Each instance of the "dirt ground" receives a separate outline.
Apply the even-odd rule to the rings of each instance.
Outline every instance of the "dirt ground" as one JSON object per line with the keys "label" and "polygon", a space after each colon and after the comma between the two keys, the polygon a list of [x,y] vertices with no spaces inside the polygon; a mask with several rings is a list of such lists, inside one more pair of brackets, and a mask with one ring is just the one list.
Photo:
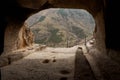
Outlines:
{"label": "dirt ground", "polygon": [[89,53],[84,45],[78,46],[79,45],[69,48],[55,48],[47,47],[43,50],[37,50],[25,57],[17,61],[12,62],[10,65],[5,66],[1,68],[1,80],[120,80],[120,65],[116,62],[106,55],[105,55],[99,51],[94,48],[95,47],[91,48],[93,46],[89,45],[88,49],[90,50]]}
{"label": "dirt ground", "polygon": [[5,80],[75,80],[73,79],[74,77],[74,68],[75,52],[77,48],[69,48],[71,49],[67,48],[46,48],[46,49],[42,51],[38,51],[34,53],[33,53],[26,57],[21,60],[15,62],[10,65],[7,66],[2,68],[1,70],[2,78],[0,79]]}

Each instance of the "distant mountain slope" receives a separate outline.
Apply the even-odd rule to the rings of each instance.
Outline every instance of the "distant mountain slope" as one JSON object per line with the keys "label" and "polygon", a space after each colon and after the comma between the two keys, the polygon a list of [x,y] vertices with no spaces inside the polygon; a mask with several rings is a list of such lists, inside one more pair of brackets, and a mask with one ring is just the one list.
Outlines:
{"label": "distant mountain slope", "polygon": [[60,46],[58,47],[62,46],[64,47],[65,46],[72,46],[76,44],[82,40],[87,36],[91,36],[94,29],[94,21],[92,17],[89,13],[84,10],[76,9],[47,9],[49,10],[45,10],[38,13],[32,16],[26,21],[29,26],[30,26],[32,31],[34,32],[35,36],[35,42],[38,43],[43,43],[48,45],[49,46]]}

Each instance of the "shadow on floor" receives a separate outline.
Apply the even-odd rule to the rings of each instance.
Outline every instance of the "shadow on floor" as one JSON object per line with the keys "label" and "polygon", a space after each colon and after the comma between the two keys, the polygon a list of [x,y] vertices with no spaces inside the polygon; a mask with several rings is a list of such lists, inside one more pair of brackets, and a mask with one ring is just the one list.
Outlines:
{"label": "shadow on floor", "polygon": [[74,77],[75,79],[73,80],[96,80],[90,66],[87,60],[83,54],[82,50],[80,49],[79,48],[76,52],[75,63],[75,72]]}

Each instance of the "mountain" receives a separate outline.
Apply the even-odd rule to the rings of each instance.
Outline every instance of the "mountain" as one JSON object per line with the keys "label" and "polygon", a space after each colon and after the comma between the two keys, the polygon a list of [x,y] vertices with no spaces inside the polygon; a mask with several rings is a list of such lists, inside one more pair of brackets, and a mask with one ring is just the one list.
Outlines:
{"label": "mountain", "polygon": [[28,19],[26,22],[33,32],[35,36],[35,41],[36,43],[45,44],[49,46],[59,47],[72,46],[76,45],[77,44],[82,40],[86,38],[84,37],[92,36],[92,35],[94,28],[95,25],[93,17],[86,11],[81,9],[54,9],[50,8],[52,9],[48,9],[41,11],[38,13],[34,15],[29,18]]}

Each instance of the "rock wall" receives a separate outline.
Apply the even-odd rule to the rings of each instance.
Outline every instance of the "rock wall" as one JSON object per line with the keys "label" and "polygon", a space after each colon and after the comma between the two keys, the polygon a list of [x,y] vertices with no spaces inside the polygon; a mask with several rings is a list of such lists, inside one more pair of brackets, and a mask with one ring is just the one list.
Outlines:
{"label": "rock wall", "polygon": [[103,15],[104,15],[102,11],[101,12],[97,14],[94,18],[96,23],[96,28],[94,29],[96,29],[94,33],[94,36],[96,40],[96,46],[99,51],[101,51],[101,53],[105,54],[106,52],[105,38],[105,28],[104,19]]}
{"label": "rock wall", "polygon": [[5,39],[4,48],[4,53],[8,53],[7,54],[11,52],[12,51],[22,48],[26,47],[27,46],[31,46],[33,43],[33,38],[34,40],[33,35],[33,34],[29,28],[24,24],[23,25],[21,24],[16,24],[12,23],[14,24],[9,24],[6,29],[5,33],[5,37],[4,41]]}
{"label": "rock wall", "polygon": [[32,46],[32,45],[34,41],[34,36],[32,32],[29,27],[28,27],[26,23],[25,23],[21,29],[20,29],[17,42],[17,47],[18,49],[23,48],[27,46]]}
{"label": "rock wall", "polygon": [[6,21],[3,16],[0,15],[0,56],[4,50],[4,35],[6,24],[7,24]]}

